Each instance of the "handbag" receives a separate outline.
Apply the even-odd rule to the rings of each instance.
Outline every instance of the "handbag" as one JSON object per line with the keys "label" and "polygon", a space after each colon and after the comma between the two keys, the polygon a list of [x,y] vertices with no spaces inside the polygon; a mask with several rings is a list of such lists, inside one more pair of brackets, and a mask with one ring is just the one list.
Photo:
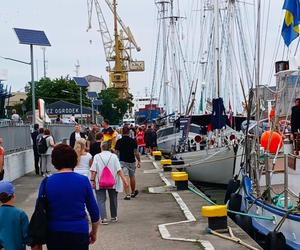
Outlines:
{"label": "handbag", "polygon": [[99,178],[99,187],[103,189],[112,189],[116,182],[114,177],[111,171],[108,166],[108,164],[111,158],[111,155],[106,165],[105,162],[104,164],[102,157],[99,155],[102,162],[104,166],[104,167],[101,174]]}
{"label": "handbag", "polygon": [[41,245],[46,244],[48,231],[48,223],[47,212],[48,202],[46,192],[46,184],[48,179],[47,177],[43,179],[42,184],[42,193],[40,197],[38,197],[35,209],[33,214],[30,220],[28,231],[28,235],[31,242],[31,246],[37,245]]}

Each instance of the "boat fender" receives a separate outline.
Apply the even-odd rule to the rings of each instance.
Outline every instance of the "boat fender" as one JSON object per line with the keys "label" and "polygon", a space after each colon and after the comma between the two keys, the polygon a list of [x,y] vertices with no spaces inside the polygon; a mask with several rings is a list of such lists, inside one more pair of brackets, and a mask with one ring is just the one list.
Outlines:
{"label": "boat fender", "polygon": [[229,199],[230,199],[231,195],[232,194],[236,192],[239,189],[240,185],[240,180],[237,179],[237,176],[236,176],[228,182],[227,188],[225,196],[224,203],[226,204]]}
{"label": "boat fender", "polygon": [[248,235],[253,236],[253,229],[252,222],[252,218],[248,216],[239,215],[235,215],[235,221]]}
{"label": "boat fender", "polygon": [[229,200],[228,208],[233,211],[239,212],[241,211],[242,197],[240,194],[233,193],[232,195],[231,193],[231,196]]}
{"label": "boat fender", "polygon": [[273,232],[269,232],[267,236],[268,248],[266,249],[279,250],[286,250],[287,248],[286,241],[285,237],[282,232],[272,231]]}

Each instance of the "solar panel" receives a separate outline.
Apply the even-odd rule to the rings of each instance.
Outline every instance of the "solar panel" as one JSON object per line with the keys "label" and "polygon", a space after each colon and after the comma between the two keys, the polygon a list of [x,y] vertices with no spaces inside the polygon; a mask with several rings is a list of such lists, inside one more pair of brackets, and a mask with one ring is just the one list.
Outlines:
{"label": "solar panel", "polygon": [[78,86],[83,87],[88,87],[89,85],[89,84],[85,77],[73,77],[73,79]]}
{"label": "solar panel", "polygon": [[95,98],[95,100],[98,96],[96,92],[87,92],[87,94],[88,98],[92,98],[90,99]]}
{"label": "solar panel", "polygon": [[14,28],[14,30],[19,40],[19,43],[22,44],[32,45],[45,46],[51,46],[51,45],[44,31],[35,30],[23,29],[18,28]]}
{"label": "solar panel", "polygon": [[102,104],[102,100],[94,100],[93,102],[94,106],[101,106]]}

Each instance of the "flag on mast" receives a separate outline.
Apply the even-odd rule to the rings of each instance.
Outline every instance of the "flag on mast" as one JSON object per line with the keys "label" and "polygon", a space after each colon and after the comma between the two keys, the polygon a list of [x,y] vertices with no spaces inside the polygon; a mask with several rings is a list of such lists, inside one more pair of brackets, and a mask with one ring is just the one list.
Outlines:
{"label": "flag on mast", "polygon": [[299,35],[300,14],[300,0],[285,0],[283,7],[286,10],[281,33],[283,38],[286,45],[287,46],[289,46],[293,40],[295,40]]}

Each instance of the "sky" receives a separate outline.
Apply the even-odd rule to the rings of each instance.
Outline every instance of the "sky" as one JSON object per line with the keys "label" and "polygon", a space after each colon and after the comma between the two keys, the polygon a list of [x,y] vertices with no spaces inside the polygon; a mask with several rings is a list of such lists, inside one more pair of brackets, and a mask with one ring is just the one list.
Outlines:
{"label": "sky", "polygon": [[[75,65],[78,59],[80,66],[80,70],[79,74],[82,76],[90,74],[97,76],[102,76],[107,81],[108,75],[105,69],[106,66],[103,47],[99,32],[99,28],[95,15],[92,21],[92,28],[89,32],[85,32],[88,26],[88,13],[86,4],[86,0],[53,0],[49,1],[33,0],[20,1],[16,0],[2,1],[0,11],[0,56],[13,58],[25,61],[30,61],[29,47],[26,45],[20,45],[13,30],[14,27],[40,30],[44,30],[52,46],[46,49],[46,58],[48,62],[47,76],[52,78],[69,75],[74,77],[75,73]],[[134,54],[134,58],[146,61],[146,72],[130,73],[130,89],[135,93],[140,92],[140,94],[144,93],[145,87],[151,85],[151,78],[147,77],[149,70],[149,64],[154,50],[155,36],[153,36],[156,12],[156,8],[152,0],[120,0],[118,5],[119,13],[126,25],[130,27],[135,37],[137,42],[142,49],[138,54]],[[7,83],[12,86],[13,91],[23,90],[24,86],[30,79],[30,66],[9,61],[4,60],[0,58],[0,75],[7,75]],[[42,77],[43,73],[42,56],[42,50],[39,46],[35,46],[34,51],[35,62],[38,67],[38,74],[35,67],[35,77]],[[112,28],[112,16],[106,5],[102,4],[107,20],[109,27]]]}
{"label": "sky", "polygon": [[[80,66],[80,76],[90,75],[101,76],[107,81],[109,76],[105,70],[106,66],[103,47],[98,29],[98,24],[94,14],[92,22],[92,29],[87,33],[88,19],[86,0],[53,0],[49,1],[35,0],[12,0],[8,1],[2,1],[0,11],[0,56],[9,57],[29,62],[29,47],[25,45],[20,45],[13,30],[13,27],[44,30],[50,41],[52,46],[46,49],[47,69],[47,76],[53,78],[63,76],[75,76],[75,65],[78,59]],[[137,42],[142,49],[140,53],[135,53],[133,57],[138,60],[145,60],[145,72],[130,73],[129,80],[130,91],[136,95],[144,95],[146,87],[150,92],[152,80],[152,67],[155,47],[156,21],[157,9],[153,0],[119,0],[118,11],[123,20],[131,29]],[[25,85],[30,79],[30,66],[0,59],[0,78],[7,70],[7,82],[14,91],[23,90]],[[272,68],[271,60],[274,49],[274,42],[278,32],[278,26],[282,21],[282,6],[283,0],[271,1],[269,31],[270,35],[267,40],[267,50],[265,56],[265,65]],[[35,63],[39,66],[35,70],[35,78],[43,76],[42,55],[42,49],[37,45],[34,49]],[[112,31],[112,16],[106,5],[102,4],[109,26]],[[198,1],[196,0],[180,0],[183,7],[187,1]],[[104,0],[100,0],[104,4]]]}

